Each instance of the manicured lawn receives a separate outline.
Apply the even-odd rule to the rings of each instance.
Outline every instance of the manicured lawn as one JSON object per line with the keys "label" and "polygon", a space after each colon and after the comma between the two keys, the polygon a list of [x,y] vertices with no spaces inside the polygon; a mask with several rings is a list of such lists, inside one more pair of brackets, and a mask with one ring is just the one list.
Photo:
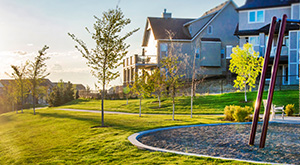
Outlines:
{"label": "manicured lawn", "polygon": [[162,127],[181,125],[197,124],[222,122],[219,116],[196,116],[192,119],[188,116],[175,116],[176,121],[172,121],[170,115],[143,115],[141,118],[136,115],[115,115],[109,114],[105,115],[105,124],[110,127],[100,128],[91,128],[100,125],[100,118],[99,114],[92,113],[78,112],[60,111],[47,108],[37,110],[37,115],[33,115],[31,110],[25,110],[24,114],[7,113],[0,115],[0,164],[242,164],[248,164],[240,162],[215,159],[185,156],[167,153],[153,152],[138,149],[127,140],[128,136],[132,134],[140,131]]}
{"label": "manicured lawn", "polygon": [[[244,93],[240,92],[241,93],[229,93],[225,94],[213,95],[199,96],[195,98],[194,103],[194,108],[193,112],[196,114],[223,114],[225,106],[229,105],[250,106],[254,107],[255,100],[258,92],[247,92],[248,101],[246,104],[244,101]],[[162,104],[162,108],[158,108],[158,104],[157,99],[153,98],[149,98],[147,99],[143,99],[142,104],[142,113],[157,113],[168,114],[172,113],[172,102],[170,98],[164,98]],[[105,100],[105,111],[116,111],[138,113],[139,111],[139,99],[130,99],[128,105],[126,105],[126,100]],[[295,91],[275,91],[273,101],[274,105],[280,105],[295,104],[296,113],[298,113],[299,108],[299,91],[293,90]],[[61,108],[82,109],[96,110],[100,110],[101,100],[91,100],[79,99],[61,107]],[[180,114],[190,114],[190,97],[176,97],[176,108],[175,113]],[[267,92],[264,92],[264,99],[267,99]],[[263,104],[262,106],[261,113],[263,113]]]}

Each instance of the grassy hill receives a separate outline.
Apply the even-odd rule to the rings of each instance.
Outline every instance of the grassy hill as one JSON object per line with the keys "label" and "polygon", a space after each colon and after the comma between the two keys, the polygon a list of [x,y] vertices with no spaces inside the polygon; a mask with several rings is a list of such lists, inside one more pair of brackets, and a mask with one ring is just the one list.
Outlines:
{"label": "grassy hill", "polygon": [[37,110],[37,115],[33,115],[31,110],[26,110],[24,114],[7,113],[0,115],[0,164],[241,164],[241,162],[220,160],[216,159],[177,155],[168,153],[154,152],[143,150],[139,150],[128,141],[127,137],[132,134],[140,131],[162,127],[181,125],[222,122],[218,116],[196,116],[192,119],[187,116],[175,116],[176,120],[172,121],[170,115],[145,115],[141,117],[137,115],[115,115],[109,114],[105,115],[105,122],[108,127],[100,128],[94,128],[92,127],[100,125],[100,115],[94,113],[76,112],[60,111],[46,108]]}
{"label": "grassy hill", "polygon": [[[248,100],[247,104],[244,101],[244,93],[240,92],[241,93],[230,93],[215,95],[211,95],[197,96],[194,100],[194,108],[193,112],[196,114],[223,114],[225,106],[228,105],[251,106],[254,107],[255,101],[257,96],[257,92],[247,92]],[[149,98],[147,99],[143,99],[142,104],[142,113],[155,113],[168,114],[172,113],[172,100],[169,98],[164,98],[162,104],[162,108],[158,108],[158,104],[157,99],[153,98]],[[128,105],[126,105],[126,100],[105,100],[105,111],[116,111],[138,113],[139,111],[139,99],[130,99]],[[298,113],[299,107],[299,91],[274,91],[273,104],[280,105],[295,104],[296,113]],[[79,99],[59,108],[83,109],[96,110],[100,110],[100,100],[95,100]],[[190,114],[190,97],[176,97],[176,108],[175,113],[180,114]],[[264,92],[263,99],[267,99],[267,92]],[[263,113],[263,104],[262,106],[261,113]]]}

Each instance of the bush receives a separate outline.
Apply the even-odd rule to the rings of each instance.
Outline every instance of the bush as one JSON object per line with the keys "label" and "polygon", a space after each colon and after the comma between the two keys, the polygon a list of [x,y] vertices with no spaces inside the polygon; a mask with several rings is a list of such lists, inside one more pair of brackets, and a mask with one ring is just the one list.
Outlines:
{"label": "bush", "polygon": [[248,120],[249,116],[252,112],[252,108],[248,106],[244,107],[237,106],[231,105],[230,106],[226,106],[224,110],[225,116],[225,120],[227,120],[234,121],[232,120],[239,122],[244,122],[247,118]]}
{"label": "bush", "polygon": [[224,110],[225,118],[225,120],[233,121],[234,120],[233,115],[235,107],[236,106],[231,105],[230,106],[226,106]]}
{"label": "bush", "polygon": [[294,104],[288,104],[285,108],[284,112],[285,112],[287,116],[292,116],[295,111],[295,109]]}

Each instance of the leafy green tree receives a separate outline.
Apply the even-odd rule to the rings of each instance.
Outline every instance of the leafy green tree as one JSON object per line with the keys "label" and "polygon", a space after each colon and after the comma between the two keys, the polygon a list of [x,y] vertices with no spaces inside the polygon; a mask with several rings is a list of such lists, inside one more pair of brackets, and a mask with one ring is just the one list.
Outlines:
{"label": "leafy green tree", "polygon": [[77,99],[79,99],[79,91],[77,89],[74,95],[74,98]]}
{"label": "leafy green tree", "polygon": [[35,57],[35,61],[29,63],[28,69],[27,70],[31,93],[33,98],[33,111],[35,116],[35,109],[36,99],[38,95],[40,90],[38,88],[42,82],[43,82],[45,77],[46,77],[51,73],[46,73],[47,67],[46,63],[44,62],[48,59],[50,59],[50,57],[46,57],[46,50],[50,48],[49,47],[45,45],[42,49],[38,51],[38,55]]}
{"label": "leafy green tree", "polygon": [[74,93],[73,84],[71,82],[65,83],[64,84],[63,80],[59,80],[61,81],[53,88],[51,93],[50,94],[48,101],[49,103],[49,107],[59,106],[71,101],[74,100]]}
{"label": "leafy green tree", "polygon": [[141,103],[143,98],[151,94],[150,93],[149,87],[150,87],[147,83],[147,79],[149,76],[148,72],[142,70],[142,74],[139,75],[138,73],[135,74],[135,78],[133,83],[131,89],[132,92],[137,95],[140,101],[139,108],[139,117],[141,117]]}
{"label": "leafy green tree", "polygon": [[165,73],[158,68],[157,68],[153,70],[151,75],[149,77],[149,85],[150,85],[152,89],[150,89],[151,91],[151,95],[158,98],[159,104],[159,108],[161,108],[161,101],[162,95],[165,90],[165,86],[164,82],[166,78],[166,77]]}
{"label": "leafy green tree", "polygon": [[64,103],[70,102],[70,101],[74,100],[74,90],[73,85],[69,80],[68,82],[64,88]]}
{"label": "leafy green tree", "polygon": [[128,96],[130,92],[130,88],[131,87],[127,86],[123,88],[123,92],[126,96],[127,101],[126,105],[128,105]]}
{"label": "leafy green tree", "polygon": [[166,86],[168,88],[172,98],[173,110],[172,116],[172,120],[174,120],[175,112],[175,98],[177,91],[180,86],[182,86],[182,81],[181,83],[180,79],[182,76],[179,72],[178,66],[179,62],[178,57],[180,56],[180,52],[178,52],[178,51],[176,43],[172,42],[172,39],[174,35],[174,33],[167,31],[169,38],[170,42],[169,46],[168,53],[165,57],[162,57],[161,62],[161,67],[165,69],[166,75],[166,80],[164,81]]}
{"label": "leafy green tree", "polygon": [[91,73],[98,79],[98,83],[102,84],[102,101],[101,106],[102,126],[104,126],[104,106],[105,88],[109,83],[111,81],[119,77],[120,73],[115,69],[122,64],[120,61],[127,53],[127,49],[129,45],[125,43],[125,40],[135,32],[139,29],[136,29],[129,32],[123,36],[120,34],[126,25],[127,25],[131,22],[130,19],[124,17],[123,13],[120,8],[117,7],[116,9],[111,9],[103,13],[102,19],[95,16],[96,22],[93,27],[96,32],[92,33],[86,28],[91,35],[93,40],[97,43],[94,49],[89,49],[83,41],[75,37],[75,35],[68,33],[73,40],[78,43],[81,48],[75,46],[78,50],[87,60],[87,65],[92,68]]}
{"label": "leafy green tree", "polygon": [[49,107],[55,107],[61,105],[61,95],[60,90],[58,86],[54,86],[56,87],[53,87],[52,92],[51,92],[48,100],[49,104]]}
{"label": "leafy green tree", "polygon": [[10,77],[14,78],[16,82],[16,86],[15,87],[17,90],[16,95],[17,93],[17,97],[20,99],[21,105],[21,113],[23,113],[24,101],[24,99],[28,93],[28,90],[26,90],[28,87],[28,82],[26,78],[26,72],[29,62],[24,63],[26,64],[20,66],[12,65],[11,64],[11,69],[12,67],[13,71],[10,76]]}
{"label": "leafy green tree", "polygon": [[237,77],[235,81],[234,79],[234,87],[238,88],[241,90],[245,89],[244,90],[245,94],[245,102],[247,102],[247,94],[246,96],[247,88],[247,84],[249,87],[250,92],[253,89],[251,88],[255,88],[255,82],[257,78],[257,76],[261,73],[264,59],[262,58],[264,57],[259,57],[259,52],[255,52],[253,49],[253,45],[248,43],[243,45],[243,49],[242,49],[238,46],[232,49],[233,53],[231,54],[232,60],[231,58],[230,63],[229,70],[233,73],[237,73]]}

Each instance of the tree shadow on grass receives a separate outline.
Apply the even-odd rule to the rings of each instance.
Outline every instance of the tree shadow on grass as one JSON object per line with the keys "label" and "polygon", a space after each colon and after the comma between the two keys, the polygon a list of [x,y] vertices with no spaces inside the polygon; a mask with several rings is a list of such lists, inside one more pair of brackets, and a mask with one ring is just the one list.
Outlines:
{"label": "tree shadow on grass", "polygon": [[0,123],[3,124],[7,123],[11,121],[11,117],[9,116],[4,115],[0,116]]}

